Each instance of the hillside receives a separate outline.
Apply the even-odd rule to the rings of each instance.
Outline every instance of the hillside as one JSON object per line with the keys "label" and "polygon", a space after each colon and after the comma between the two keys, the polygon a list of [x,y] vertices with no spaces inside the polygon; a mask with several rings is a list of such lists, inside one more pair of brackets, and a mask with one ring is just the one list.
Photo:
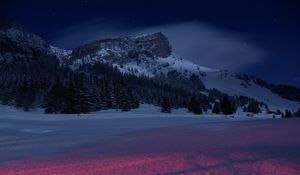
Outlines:
{"label": "hillside", "polygon": [[49,44],[40,37],[7,20],[1,20],[0,35],[0,68],[1,76],[0,99],[4,105],[13,105],[28,110],[41,106],[51,113],[82,113],[112,108],[121,109],[125,111],[138,107],[141,102],[149,103],[160,106],[165,99],[169,102],[171,108],[185,107],[190,109],[193,103],[202,111],[210,110],[225,98],[229,98],[233,112],[239,108],[251,112],[248,105],[257,106],[261,112],[282,110],[282,112],[286,110],[296,111],[300,106],[299,98],[300,90],[294,87],[273,85],[257,78],[229,71],[213,69],[195,64],[179,56],[172,52],[172,47],[167,37],[161,32],[136,36],[132,36],[100,40],[69,50],[62,49]]}

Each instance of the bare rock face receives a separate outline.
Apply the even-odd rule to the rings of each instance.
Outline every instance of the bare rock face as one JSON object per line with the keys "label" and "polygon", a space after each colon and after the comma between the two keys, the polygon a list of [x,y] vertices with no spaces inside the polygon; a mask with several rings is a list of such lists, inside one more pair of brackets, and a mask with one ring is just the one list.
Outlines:
{"label": "bare rock face", "polygon": [[8,60],[13,59],[26,59],[30,58],[34,55],[40,53],[45,53],[48,51],[49,45],[40,37],[30,32],[19,24],[9,19],[1,17],[0,20],[0,59],[4,59]]}
{"label": "bare rock face", "polygon": [[67,50],[61,49],[51,46],[39,36],[32,33],[20,24],[10,19],[4,17],[0,17],[0,60],[28,60],[41,54],[56,56],[61,65],[69,66],[73,67],[77,65],[92,64],[100,61],[112,64],[121,64],[134,61],[139,62],[147,61],[170,56],[172,53],[172,49],[167,37],[160,32],[144,35],[127,37],[111,38],[100,40],[84,45],[78,47],[72,50]]}
{"label": "bare rock face", "polygon": [[160,32],[159,32],[149,35],[140,36],[136,37],[133,39],[137,46],[146,50],[150,51],[154,56],[159,57],[167,57],[171,55],[172,49],[167,37]]}
{"label": "bare rock face", "polygon": [[72,57],[71,61],[81,58],[94,58],[99,57],[103,58],[109,62],[113,61],[114,62],[127,62],[134,59],[153,58],[153,59],[162,57],[162,58],[170,56],[172,51],[171,46],[166,36],[160,32],[152,34],[132,37],[123,37],[96,41],[86,45],[84,45],[74,49],[72,52]]}
{"label": "bare rock face", "polygon": [[48,48],[48,44],[38,36],[30,33],[26,33],[16,29],[12,28],[9,29],[0,31],[0,42],[2,50],[17,52],[18,51],[22,51],[28,53],[32,53],[36,51],[43,51],[47,49]]}

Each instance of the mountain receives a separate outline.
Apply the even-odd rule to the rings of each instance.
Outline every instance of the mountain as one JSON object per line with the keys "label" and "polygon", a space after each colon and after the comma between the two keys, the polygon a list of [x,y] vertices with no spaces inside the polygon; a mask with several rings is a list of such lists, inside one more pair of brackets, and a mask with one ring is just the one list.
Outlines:
{"label": "mountain", "polygon": [[34,34],[33,34],[20,25],[15,22],[5,18],[1,17],[0,20],[0,46],[1,50],[0,59],[4,59],[8,60],[13,59],[27,59],[32,58],[34,54],[35,55],[41,53],[46,52],[49,47],[49,45],[40,37]]}
{"label": "mountain", "polygon": [[[201,66],[193,63],[173,53],[171,45],[166,36],[160,32],[136,36],[112,38],[97,41],[69,50],[62,49],[49,44],[40,37],[30,32],[20,25],[5,18],[0,18],[0,56],[1,80],[2,84],[0,95],[5,104],[14,104],[17,100],[15,92],[10,92],[11,89],[20,89],[22,83],[28,89],[29,84],[34,85],[36,98],[32,99],[32,106],[42,104],[52,92],[60,88],[66,91],[73,90],[81,86],[77,91],[87,91],[89,95],[83,94],[81,100],[89,101],[87,96],[97,94],[99,98],[91,100],[99,109],[112,108],[114,104],[108,104],[108,100],[99,108],[100,99],[111,98],[110,103],[120,103],[115,99],[130,95],[127,100],[152,103],[158,105],[166,98],[170,100],[172,107],[188,107],[189,102],[195,95],[200,102],[202,109],[212,108],[213,104],[220,102],[227,95],[236,106],[246,109],[251,103],[258,103],[261,109],[265,108],[272,111],[288,109],[294,111],[300,107],[300,89],[294,87],[279,85],[274,85],[254,77],[225,70],[220,70]],[[13,95],[10,100],[5,99],[8,93]],[[113,92],[107,92],[110,86]],[[119,109],[120,104],[114,106]],[[62,108],[57,111],[62,113]],[[70,102],[64,102],[63,106]],[[87,112],[91,110],[83,111],[80,112]],[[14,101],[9,103],[6,101]]]}
{"label": "mountain", "polygon": [[[81,65],[88,64],[93,64],[96,62],[108,63],[117,68],[122,72],[139,76],[143,75],[149,77],[156,77],[162,75],[167,75],[173,71],[177,71],[181,76],[188,77],[193,74],[199,76],[206,88],[212,89],[214,88],[232,96],[245,96],[253,98],[268,105],[270,109],[274,110],[279,109],[289,109],[291,110],[299,108],[299,97],[292,100],[288,98],[285,99],[288,95],[281,97],[280,94],[288,94],[292,91],[285,91],[281,93],[272,89],[276,89],[281,86],[272,85],[265,82],[265,85],[262,84],[263,81],[253,77],[228,71],[209,68],[197,65],[172,53],[171,46],[166,36],[159,32],[157,33],[133,37],[129,37],[101,40],[76,48],[72,51],[62,51],[62,53],[68,52],[71,54],[62,56],[69,59],[63,63],[75,69]],[[294,94],[299,94],[300,90],[294,87],[293,86],[294,92],[288,96],[294,97]]]}

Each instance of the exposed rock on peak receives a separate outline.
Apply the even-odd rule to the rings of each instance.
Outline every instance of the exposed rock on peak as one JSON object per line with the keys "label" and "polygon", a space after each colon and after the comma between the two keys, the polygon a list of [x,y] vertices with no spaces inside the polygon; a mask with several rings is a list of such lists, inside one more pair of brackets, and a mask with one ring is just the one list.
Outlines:
{"label": "exposed rock on peak", "polygon": [[170,56],[172,51],[171,46],[166,36],[160,32],[152,34],[132,37],[123,37],[106,39],[93,42],[79,47],[73,50],[73,57],[77,58],[84,57],[88,55],[92,55],[101,51],[106,53],[105,56],[112,58],[122,57],[123,58],[149,57],[157,58],[160,57],[166,57]]}
{"label": "exposed rock on peak", "polygon": [[[66,50],[51,46],[40,37],[30,32],[17,23],[5,18],[0,18],[0,64],[2,75],[9,75],[15,82],[15,77],[19,77],[18,83],[30,78],[23,76],[23,70],[27,70],[35,75],[32,79],[36,79],[36,75],[41,78],[41,82],[48,78],[48,73],[52,73],[61,68],[70,68],[77,73],[83,71],[87,73],[94,73],[94,71],[105,64],[115,69],[124,74],[130,74],[138,77],[145,76],[161,83],[175,86],[183,86],[191,91],[200,92],[205,95],[210,95],[204,90],[214,89],[232,96],[243,96],[252,98],[260,102],[267,104],[271,110],[284,109],[288,109],[292,110],[298,108],[300,103],[298,98],[299,90],[294,88],[283,86],[274,86],[262,81],[233,73],[229,71],[223,71],[200,66],[182,58],[172,53],[172,49],[167,37],[160,32],[151,34],[127,37],[112,38],[96,41],[79,47],[72,50]],[[9,89],[12,83],[2,78],[2,81],[7,84],[6,88]],[[6,70],[6,64],[12,63],[10,68]],[[41,68],[36,71],[35,67]],[[16,64],[16,70],[13,69]]]}
{"label": "exposed rock on peak", "polygon": [[148,35],[144,35],[133,37],[132,37],[138,46],[143,47],[141,48],[146,48],[152,52],[155,53],[156,56],[161,57],[167,57],[171,55],[172,49],[168,39],[163,33],[159,32],[156,33]]}
{"label": "exposed rock on peak", "polygon": [[26,59],[31,58],[35,53],[35,55],[39,53],[46,53],[48,52],[49,46],[47,42],[45,41],[40,37],[30,32],[21,25],[7,18],[1,17],[0,18],[0,49],[1,47],[0,54],[0,59],[3,59],[10,60],[14,58],[17,59]]}

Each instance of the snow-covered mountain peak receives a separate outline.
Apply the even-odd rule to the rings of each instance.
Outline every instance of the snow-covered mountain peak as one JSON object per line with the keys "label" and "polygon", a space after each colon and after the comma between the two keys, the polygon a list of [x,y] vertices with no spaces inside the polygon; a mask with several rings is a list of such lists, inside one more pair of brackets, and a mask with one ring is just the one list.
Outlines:
{"label": "snow-covered mountain peak", "polygon": [[21,51],[29,53],[31,53],[35,51],[39,51],[41,52],[47,49],[48,48],[48,44],[40,37],[34,34],[17,29],[13,28],[7,28],[9,29],[0,30],[0,43],[3,43],[3,47],[5,44],[7,47],[2,48],[2,52],[6,51],[8,52],[15,49],[17,51]]}
{"label": "snow-covered mountain peak", "polygon": [[[117,68],[120,72],[137,76],[145,76],[151,78],[157,78],[172,84],[177,85],[177,81],[181,81],[191,87],[190,89],[201,89],[201,94],[203,90],[216,89],[231,96],[246,96],[267,104],[271,110],[283,109],[295,109],[300,106],[299,97],[293,97],[289,94],[285,95],[286,89],[273,90],[278,87],[237,73],[200,66],[173,53],[171,45],[167,37],[160,32],[136,36],[112,38],[96,41],[76,48],[72,50],[65,50],[50,45],[38,36],[13,25],[9,23],[5,22],[4,27],[0,25],[0,43],[1,47],[0,54],[0,60],[16,60],[26,62],[32,58],[58,59],[61,67],[65,66],[70,68],[75,71],[78,70],[88,71],[79,68],[85,65],[94,65],[97,63],[104,63],[113,67]],[[197,82],[202,88],[193,88],[194,84],[189,84],[196,76]],[[299,94],[297,88],[294,94]]]}
{"label": "snow-covered mountain peak", "polygon": [[76,69],[85,64],[94,64],[98,62],[109,64],[117,68],[124,73],[150,77],[165,75],[170,71],[177,71],[187,77],[192,74],[196,74],[202,76],[208,72],[215,72],[219,70],[198,65],[182,58],[172,52],[172,48],[167,37],[162,32],[156,32],[156,33],[127,37],[112,38],[96,41],[76,48],[72,51],[65,51],[56,49],[52,49],[59,57],[63,57],[59,60],[66,60],[67,64],[73,69]]}
{"label": "snow-covered mountain peak", "polygon": [[116,57],[120,56],[124,58],[122,59],[128,58],[132,58],[145,56],[150,57],[166,57],[171,55],[172,51],[171,46],[166,36],[159,32],[153,34],[137,36],[138,37],[126,37],[112,38],[101,40],[96,41],[79,47],[73,50],[73,57],[82,57],[99,53],[99,51],[106,51],[108,56],[109,55],[112,57]]}

